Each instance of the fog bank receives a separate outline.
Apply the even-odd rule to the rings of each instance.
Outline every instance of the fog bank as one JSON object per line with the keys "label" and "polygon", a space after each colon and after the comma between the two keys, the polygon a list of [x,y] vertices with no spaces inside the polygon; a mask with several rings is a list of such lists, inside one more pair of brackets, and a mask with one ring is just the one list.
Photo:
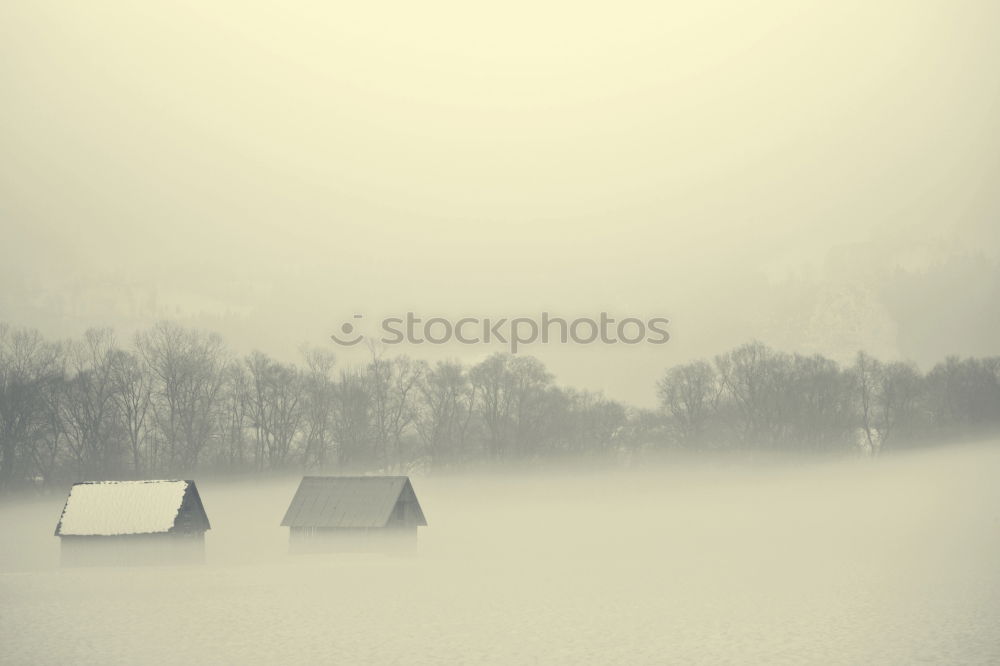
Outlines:
{"label": "fog bank", "polygon": [[883,459],[758,465],[686,464],[634,471],[434,476],[413,480],[430,525],[422,529],[417,557],[287,555],[287,533],[278,524],[296,486],[297,478],[241,483],[202,480],[198,486],[214,528],[207,534],[207,566],[118,569],[57,569],[58,540],[51,536],[63,498],[9,504],[0,508],[3,549],[0,555],[0,632],[9,663],[176,663],[217,658],[248,663],[303,663],[326,660],[427,663],[589,663],[630,662],[842,664],[993,663],[1000,657],[996,628],[1000,622],[1000,491],[994,482],[1000,472],[1000,452],[995,443],[905,454]]}

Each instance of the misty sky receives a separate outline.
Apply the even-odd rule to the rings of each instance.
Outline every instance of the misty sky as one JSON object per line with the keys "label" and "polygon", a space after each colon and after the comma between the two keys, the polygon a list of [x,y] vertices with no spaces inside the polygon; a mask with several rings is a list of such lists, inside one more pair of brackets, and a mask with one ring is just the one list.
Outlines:
{"label": "misty sky", "polygon": [[[530,347],[564,382],[648,405],[663,368],[756,338],[790,351],[822,352],[845,361],[861,346],[887,358],[910,358],[925,366],[949,353],[1000,354],[1000,89],[999,4],[989,1],[592,3],[385,3],[333,7],[328,3],[7,1],[0,6],[0,286],[0,320],[38,327],[51,336],[77,335],[90,325],[115,325],[123,336],[164,316],[219,331],[240,352],[256,347],[291,360],[299,344],[327,345],[327,335],[357,311],[373,317],[413,310],[425,315],[532,316],[543,310],[570,317],[610,314],[671,318],[672,342],[660,347]],[[475,361],[496,347],[395,348],[422,358],[456,356]],[[340,354],[346,364],[363,360],[361,350]]]}

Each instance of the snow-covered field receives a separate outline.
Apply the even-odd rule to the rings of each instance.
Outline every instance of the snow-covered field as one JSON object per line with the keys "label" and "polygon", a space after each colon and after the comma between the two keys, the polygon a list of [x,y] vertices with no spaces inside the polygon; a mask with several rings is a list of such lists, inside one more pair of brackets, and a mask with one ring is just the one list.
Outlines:
{"label": "snow-covered field", "polygon": [[625,472],[414,478],[430,527],[421,530],[419,555],[413,558],[288,556],[286,531],[277,526],[296,487],[296,477],[261,484],[198,481],[213,528],[207,535],[207,566],[77,570],[57,568],[58,540],[52,535],[64,498],[0,504],[0,664],[116,663],[547,664],[998,664],[1000,654],[1000,446],[955,448],[867,461],[758,467],[686,465]]}

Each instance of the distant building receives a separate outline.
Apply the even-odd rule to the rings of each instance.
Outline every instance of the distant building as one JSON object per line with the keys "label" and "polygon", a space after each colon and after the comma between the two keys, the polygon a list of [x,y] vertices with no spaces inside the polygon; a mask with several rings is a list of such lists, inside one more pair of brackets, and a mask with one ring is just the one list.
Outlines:
{"label": "distant building", "polygon": [[417,526],[427,526],[426,520],[409,479],[403,476],[331,477],[306,476],[302,480],[281,523],[290,528],[290,548],[292,552],[351,551],[407,552],[416,549]]}
{"label": "distant building", "polygon": [[157,480],[153,481],[113,481],[76,483],[72,486],[54,535],[61,538],[61,563],[69,566],[198,563],[204,562],[204,534],[210,525],[194,481]]}

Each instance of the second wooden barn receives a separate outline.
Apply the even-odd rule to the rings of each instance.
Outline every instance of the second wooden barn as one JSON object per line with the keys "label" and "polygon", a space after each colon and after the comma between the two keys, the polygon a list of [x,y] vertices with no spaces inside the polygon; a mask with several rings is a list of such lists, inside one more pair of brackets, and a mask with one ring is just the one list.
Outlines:
{"label": "second wooden barn", "polygon": [[335,551],[362,551],[407,552],[416,549],[417,527],[428,525],[408,476],[371,476],[339,477],[305,476],[301,482],[280,525],[290,527],[290,548],[293,553]]}

